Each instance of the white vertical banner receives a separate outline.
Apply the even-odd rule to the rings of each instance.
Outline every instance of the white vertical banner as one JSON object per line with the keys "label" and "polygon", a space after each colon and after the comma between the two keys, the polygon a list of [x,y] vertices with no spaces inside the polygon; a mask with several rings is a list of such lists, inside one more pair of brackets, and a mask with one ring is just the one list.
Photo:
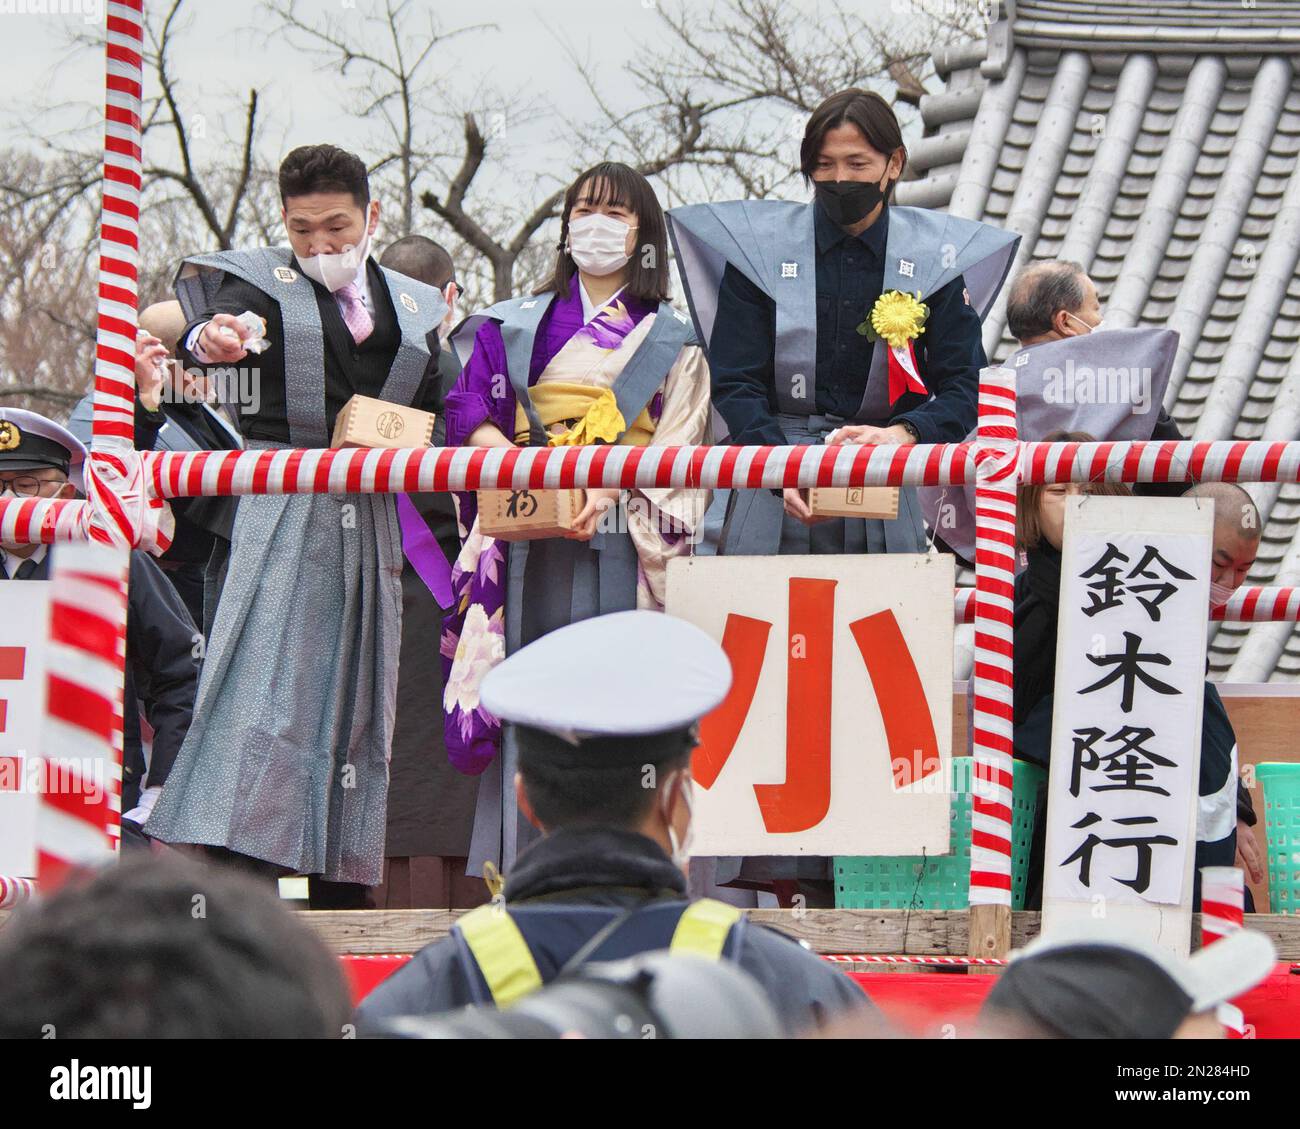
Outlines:
{"label": "white vertical banner", "polygon": [[37,870],[36,824],[40,795],[42,736],[45,711],[46,666],[46,641],[49,634],[49,580],[0,581],[0,876],[34,878]]}
{"label": "white vertical banner", "polygon": [[1213,509],[1207,500],[1083,496],[1067,498],[1061,581],[1044,885],[1044,933],[1071,919],[1113,920],[1117,932],[1141,935],[1181,953],[1188,952],[1204,688]]}

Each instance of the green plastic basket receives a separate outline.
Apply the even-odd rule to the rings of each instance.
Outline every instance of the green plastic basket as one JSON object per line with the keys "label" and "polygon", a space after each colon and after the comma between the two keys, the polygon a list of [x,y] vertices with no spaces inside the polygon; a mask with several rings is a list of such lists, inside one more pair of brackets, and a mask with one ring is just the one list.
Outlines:
{"label": "green plastic basket", "polygon": [[1263,788],[1265,825],[1268,843],[1268,872],[1270,908],[1272,913],[1300,914],[1300,763],[1260,763],[1255,766],[1256,775]]}
{"label": "green plastic basket", "polygon": [[[931,911],[968,908],[971,828],[971,756],[952,758],[953,788],[951,811],[950,854],[937,856],[837,856],[834,861],[837,908],[917,908]],[[1044,770],[1032,763],[1018,761],[1014,763],[1012,848],[1012,908],[1023,908],[1031,841]]]}

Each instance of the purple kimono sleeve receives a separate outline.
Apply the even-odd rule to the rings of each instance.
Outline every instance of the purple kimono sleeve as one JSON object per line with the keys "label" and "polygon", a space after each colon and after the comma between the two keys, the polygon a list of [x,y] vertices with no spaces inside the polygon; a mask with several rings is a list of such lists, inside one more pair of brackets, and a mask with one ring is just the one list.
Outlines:
{"label": "purple kimono sleeve", "polygon": [[513,441],[516,399],[508,378],[505,347],[498,324],[490,319],[476,331],[474,348],[453,389],[446,397],[444,412],[446,424],[446,443],[449,448],[462,445],[483,422],[491,422]]}

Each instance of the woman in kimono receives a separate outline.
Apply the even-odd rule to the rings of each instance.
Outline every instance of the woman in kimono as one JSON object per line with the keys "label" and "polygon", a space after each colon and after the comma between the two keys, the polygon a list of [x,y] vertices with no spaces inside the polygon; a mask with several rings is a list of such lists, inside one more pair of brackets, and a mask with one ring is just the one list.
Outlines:
{"label": "woman in kimono", "polygon": [[[624,164],[603,163],[581,174],[566,192],[554,275],[533,294],[498,304],[464,322],[453,339],[467,361],[445,408],[448,446],[585,445],[611,443],[666,446],[708,443],[710,414],[708,368],[690,319],[668,304],[669,277],[665,217],[649,181]],[[667,561],[690,550],[709,500],[707,491],[591,489],[570,536],[507,544],[480,534],[474,494],[457,496],[464,545],[452,575],[456,605],[445,626],[441,650],[447,671],[445,698],[448,754],[458,769],[481,777],[468,872],[476,875],[487,861],[508,869],[533,832],[520,818],[514,798],[515,751],[496,720],[479,707],[478,685],[496,661],[543,634],[583,618],[625,610],[663,607]]]}

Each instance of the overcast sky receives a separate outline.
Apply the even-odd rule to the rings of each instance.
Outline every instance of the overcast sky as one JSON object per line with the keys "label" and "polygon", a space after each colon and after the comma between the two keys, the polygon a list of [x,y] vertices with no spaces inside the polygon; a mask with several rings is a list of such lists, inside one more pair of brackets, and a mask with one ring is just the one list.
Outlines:
{"label": "overcast sky", "polygon": [[[639,44],[662,42],[663,32],[652,0],[548,0],[483,0],[477,3],[411,0],[434,14],[444,29],[479,22],[496,23],[496,30],[479,32],[448,45],[447,67],[461,96],[470,101],[482,83],[525,90],[562,115],[581,115],[587,102],[584,87],[562,60],[561,40],[592,60],[604,78],[603,89],[618,92],[618,74]],[[337,70],[319,70],[306,54],[267,34],[273,20],[257,0],[189,0],[184,34],[178,37],[185,107],[231,106],[252,87],[258,88],[275,122],[262,141],[264,156],[273,161],[294,145],[328,139],[366,151],[367,133],[346,112],[347,102]],[[98,105],[103,89],[103,55],[93,51],[71,54],[65,45],[68,34],[102,26],[102,0],[0,0],[0,35],[6,64],[0,70],[0,145],[20,142],[37,106],[67,106],[57,125],[89,121],[87,105]],[[305,17],[330,16],[361,28],[359,16],[382,7],[376,0],[300,0],[299,10]],[[863,12],[896,21],[911,0],[855,0]],[[207,142],[228,145],[240,122],[233,112],[225,121],[207,123]],[[792,0],[795,8],[816,9],[816,0]]]}

